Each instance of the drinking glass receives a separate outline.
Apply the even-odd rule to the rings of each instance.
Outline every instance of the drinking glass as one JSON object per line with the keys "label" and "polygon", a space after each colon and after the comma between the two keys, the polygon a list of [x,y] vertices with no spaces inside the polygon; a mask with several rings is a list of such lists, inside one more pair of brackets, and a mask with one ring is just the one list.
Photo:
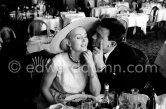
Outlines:
{"label": "drinking glass", "polygon": [[137,107],[135,108],[139,107],[138,96],[139,89],[135,88],[132,88],[131,91],[133,96],[131,97],[134,98],[135,98],[136,95],[136,100],[133,101],[135,102],[131,101],[132,103],[132,107]]}
{"label": "drinking glass", "polygon": [[132,88],[131,91],[133,95],[137,95],[139,91],[140,90],[136,88]]}
{"label": "drinking glass", "polygon": [[68,12],[70,11],[70,10],[68,6],[66,8],[67,13]]}

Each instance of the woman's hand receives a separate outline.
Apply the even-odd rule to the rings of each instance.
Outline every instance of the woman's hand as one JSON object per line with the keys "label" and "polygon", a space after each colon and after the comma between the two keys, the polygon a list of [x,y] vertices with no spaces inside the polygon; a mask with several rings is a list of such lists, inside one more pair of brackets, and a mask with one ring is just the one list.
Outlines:
{"label": "woman's hand", "polygon": [[86,50],[88,51],[83,52],[83,56],[84,56],[86,62],[89,66],[91,68],[95,67],[94,61],[92,56],[92,52],[90,50]]}
{"label": "woman's hand", "polygon": [[63,104],[65,98],[71,95],[72,94],[63,94],[58,92],[53,89],[50,89],[50,92],[53,98],[55,103],[62,103]]}

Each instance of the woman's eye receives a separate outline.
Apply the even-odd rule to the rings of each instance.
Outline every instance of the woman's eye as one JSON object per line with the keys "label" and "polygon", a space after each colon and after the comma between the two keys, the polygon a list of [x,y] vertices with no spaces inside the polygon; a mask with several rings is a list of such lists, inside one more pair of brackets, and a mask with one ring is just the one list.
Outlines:
{"label": "woman's eye", "polygon": [[101,37],[99,33],[97,33],[97,37],[100,38]]}
{"label": "woman's eye", "polygon": [[76,37],[76,39],[81,39],[81,37]]}

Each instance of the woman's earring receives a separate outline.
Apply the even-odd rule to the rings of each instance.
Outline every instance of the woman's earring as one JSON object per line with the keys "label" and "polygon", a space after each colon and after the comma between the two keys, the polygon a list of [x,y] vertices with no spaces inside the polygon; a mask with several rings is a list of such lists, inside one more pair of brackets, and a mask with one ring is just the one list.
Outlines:
{"label": "woman's earring", "polygon": [[69,49],[72,50],[71,46],[69,46]]}
{"label": "woman's earring", "polygon": [[68,45],[70,52],[72,49],[71,45]]}

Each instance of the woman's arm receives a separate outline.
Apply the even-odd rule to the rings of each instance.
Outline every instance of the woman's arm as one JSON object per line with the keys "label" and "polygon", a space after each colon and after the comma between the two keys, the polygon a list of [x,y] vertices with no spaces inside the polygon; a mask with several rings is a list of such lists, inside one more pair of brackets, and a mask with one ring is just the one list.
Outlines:
{"label": "woman's arm", "polygon": [[95,65],[92,66],[94,67],[90,67],[89,72],[90,76],[89,74],[90,79],[90,83],[89,87],[90,91],[94,96],[98,96],[100,93],[101,89],[101,85],[96,72]]}
{"label": "woman's arm", "polygon": [[50,91],[50,88],[54,80],[54,78],[55,78],[57,73],[56,72],[55,65],[54,67],[53,61],[47,70],[46,68],[46,72],[42,79],[41,84],[41,91],[44,97],[48,102],[50,105],[55,103],[54,97],[53,96]]}
{"label": "woman's arm", "polygon": [[89,84],[90,83],[89,87],[90,91],[94,96],[98,96],[100,94],[101,88],[101,84],[100,83],[97,75],[96,72],[95,64],[93,60],[92,53],[90,50],[86,50],[88,51],[84,52],[84,54],[83,54],[87,63],[89,67],[88,68],[88,74],[90,78]]}

